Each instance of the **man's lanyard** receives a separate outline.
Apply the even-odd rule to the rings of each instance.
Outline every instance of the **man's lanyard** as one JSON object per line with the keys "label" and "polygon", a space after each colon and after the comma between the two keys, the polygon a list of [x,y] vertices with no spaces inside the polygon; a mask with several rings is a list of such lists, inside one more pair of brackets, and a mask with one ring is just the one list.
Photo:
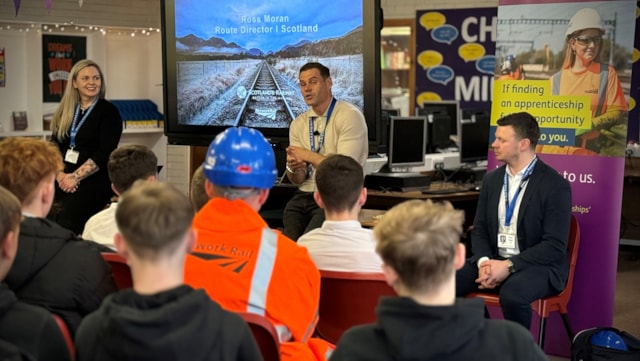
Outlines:
{"label": "man's lanyard", "polygon": [[97,103],[96,99],[83,115],[82,119],[78,123],[78,119],[80,111],[80,104],[78,104],[75,111],[73,121],[70,130],[70,148],[73,149],[75,148],[75,139],[78,132],[80,128],[83,124],[94,107]]}
{"label": "man's lanyard", "polygon": [[506,214],[505,217],[505,226],[509,228],[514,211],[517,199],[521,190],[522,190],[532,173],[534,166],[537,161],[537,157],[533,159],[533,160],[526,169],[514,196],[510,203],[509,200],[509,186],[508,175],[505,168],[504,183],[505,205]]}
{"label": "man's lanyard", "polygon": [[334,107],[337,101],[335,97],[332,100],[327,112],[327,117],[326,121],[325,126],[320,136],[318,147],[317,151],[315,145],[315,138],[314,121],[316,117],[309,117],[309,129],[310,147],[311,151],[319,153],[324,144],[325,133],[327,129]]}

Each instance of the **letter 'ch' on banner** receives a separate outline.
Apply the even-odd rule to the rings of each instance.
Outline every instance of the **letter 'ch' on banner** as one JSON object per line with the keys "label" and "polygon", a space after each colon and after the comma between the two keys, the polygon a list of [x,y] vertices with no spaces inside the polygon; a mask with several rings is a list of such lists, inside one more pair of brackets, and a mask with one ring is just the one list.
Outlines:
{"label": "letter 'ch' on banner", "polygon": [[[569,320],[574,331],[590,327],[612,325],[619,241],[624,163],[629,110],[630,68],[634,46],[637,1],[607,1],[499,0],[496,48],[496,70],[492,106],[490,142],[493,142],[497,119],[509,114],[525,111],[537,118],[541,133],[536,151],[541,159],[555,169],[570,182],[572,189],[572,209],[580,224],[581,234],[580,249],[569,310]],[[570,341],[558,315],[552,314],[546,328],[545,352],[549,354],[568,357]],[[499,166],[494,154],[489,151],[488,170]],[[523,73],[515,75],[516,69]]]}
{"label": "letter 'ch' on banner", "polygon": [[416,39],[415,106],[422,106],[424,101],[458,100],[462,109],[489,109],[491,102],[491,92],[494,80],[496,35],[497,7],[488,8],[421,10],[416,11]]}

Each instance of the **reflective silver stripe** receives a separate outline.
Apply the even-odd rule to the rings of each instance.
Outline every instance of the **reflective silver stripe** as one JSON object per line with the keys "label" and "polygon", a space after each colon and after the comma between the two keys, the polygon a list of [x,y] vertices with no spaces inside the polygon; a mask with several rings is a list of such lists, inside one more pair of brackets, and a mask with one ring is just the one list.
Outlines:
{"label": "reflective silver stripe", "polygon": [[600,63],[600,73],[598,93],[599,95],[598,99],[598,103],[596,111],[594,115],[596,117],[601,115],[606,95],[608,82],[608,74],[609,76],[608,68],[608,64]]}
{"label": "reflective silver stripe", "polygon": [[314,317],[310,324],[309,324],[305,333],[303,336],[302,342],[306,343],[309,337],[311,337],[316,327],[319,315],[318,310],[316,310]]}
{"label": "reflective silver stripe", "polygon": [[328,360],[329,360],[331,356],[334,351],[333,349],[328,349],[325,354],[325,359]]}
{"label": "reflective silver stripe", "polygon": [[262,232],[255,268],[252,275],[249,299],[248,298],[247,312],[265,316],[266,310],[267,293],[269,286],[277,252],[277,234],[269,228],[264,228]]}
{"label": "reflective silver stripe", "polygon": [[552,76],[552,95],[559,95],[560,84],[561,78],[561,71],[553,75]]}
{"label": "reflective silver stripe", "polygon": [[286,342],[291,341],[293,337],[291,332],[286,325],[275,325],[275,328],[278,334],[279,340],[281,342]]}

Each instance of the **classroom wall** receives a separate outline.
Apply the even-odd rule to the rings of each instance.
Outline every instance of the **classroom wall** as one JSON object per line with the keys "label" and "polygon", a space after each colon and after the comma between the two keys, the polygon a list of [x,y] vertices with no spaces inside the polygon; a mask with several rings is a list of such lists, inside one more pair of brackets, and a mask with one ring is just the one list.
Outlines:
{"label": "classroom wall", "polygon": [[[51,34],[64,35],[85,36],[87,40],[87,57],[97,62],[104,72],[108,99],[151,99],[158,105],[161,112],[163,108],[162,91],[162,71],[161,38],[160,33],[153,33],[148,36],[131,37],[127,34],[111,34],[103,35],[99,32],[89,33],[52,32]],[[41,34],[34,31],[20,32],[13,30],[0,30],[0,47],[5,49],[6,87],[0,87],[0,122],[4,132],[13,131],[11,116],[12,111],[26,110],[29,122],[29,131],[37,132],[42,130],[42,119],[55,111],[58,103],[42,103],[42,61]]]}
{"label": "classroom wall", "polygon": [[51,0],[52,5],[50,11],[45,8],[43,0],[22,0],[18,15],[15,15],[14,1],[0,1],[0,21],[25,22],[60,24],[93,25],[115,27],[137,27],[146,28],[151,27],[160,28],[160,0],[84,0],[81,7],[78,0]]}
{"label": "classroom wall", "polygon": [[498,6],[498,0],[381,0],[381,6],[383,9],[385,19],[411,18],[415,18],[416,10],[441,9],[464,8],[493,7]]}

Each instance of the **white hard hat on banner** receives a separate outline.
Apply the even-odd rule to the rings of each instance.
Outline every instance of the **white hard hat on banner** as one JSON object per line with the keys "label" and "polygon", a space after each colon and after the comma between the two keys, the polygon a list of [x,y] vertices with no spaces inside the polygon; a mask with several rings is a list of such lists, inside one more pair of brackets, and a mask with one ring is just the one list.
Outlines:
{"label": "white hard hat on banner", "polygon": [[595,10],[591,8],[583,8],[576,13],[570,20],[568,26],[565,36],[569,36],[575,32],[587,29],[599,29],[603,34],[605,31],[604,23],[599,13]]}

